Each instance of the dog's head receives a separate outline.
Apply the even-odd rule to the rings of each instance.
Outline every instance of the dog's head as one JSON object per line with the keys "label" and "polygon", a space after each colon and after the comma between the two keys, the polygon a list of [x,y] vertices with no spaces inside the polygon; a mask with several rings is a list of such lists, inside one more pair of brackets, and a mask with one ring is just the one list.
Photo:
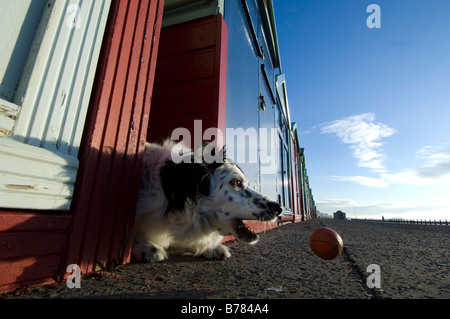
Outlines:
{"label": "dog's head", "polygon": [[216,159],[212,161],[199,161],[195,159],[195,152],[191,154],[191,161],[183,162],[177,164],[169,159],[161,171],[161,179],[164,192],[169,203],[166,211],[185,209],[187,199],[197,205],[204,219],[223,236],[232,235],[240,241],[255,244],[259,237],[242,221],[247,220],[270,221],[275,220],[282,210],[280,205],[248,187],[249,183],[243,171],[231,160],[226,158],[224,148],[218,152],[214,150],[209,154]]}
{"label": "dog's head", "polygon": [[258,192],[250,188],[247,178],[243,172],[233,161],[226,159],[224,163],[215,170],[211,177],[210,189],[210,193],[208,197],[204,202],[213,203],[213,206],[208,205],[214,213],[214,217],[212,221],[222,235],[232,235],[239,240],[245,242],[253,244],[257,242],[258,236],[242,221],[246,220],[269,221],[274,221],[282,210],[280,204],[271,200]]}

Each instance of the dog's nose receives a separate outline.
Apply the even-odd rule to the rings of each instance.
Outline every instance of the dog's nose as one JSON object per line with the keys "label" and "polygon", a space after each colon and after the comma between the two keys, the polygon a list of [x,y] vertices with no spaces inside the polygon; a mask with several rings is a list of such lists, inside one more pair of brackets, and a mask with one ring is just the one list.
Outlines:
{"label": "dog's nose", "polygon": [[271,202],[273,201],[269,202],[268,201],[267,205],[270,210],[275,211],[279,213],[283,212],[282,211],[281,205],[279,203],[275,202]]}

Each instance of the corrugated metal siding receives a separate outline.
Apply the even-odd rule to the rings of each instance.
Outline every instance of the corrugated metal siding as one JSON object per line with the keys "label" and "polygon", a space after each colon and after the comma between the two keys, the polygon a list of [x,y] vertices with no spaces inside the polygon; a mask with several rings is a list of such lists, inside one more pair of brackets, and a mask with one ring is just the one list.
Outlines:
{"label": "corrugated metal siding", "polygon": [[[97,0],[80,2],[58,1],[54,2],[52,11],[41,43],[37,43],[40,49],[36,57],[29,77],[25,74],[20,85],[26,87],[22,96],[20,88],[16,100],[21,102],[22,109],[14,131],[14,138],[29,144],[76,157],[78,151],[97,63],[111,0]],[[69,4],[79,9],[79,28],[69,19],[68,8]]]}
{"label": "corrugated metal siding", "polygon": [[17,118],[20,108],[18,105],[14,104],[2,99],[0,99],[0,138],[11,134],[13,130],[15,122]]}
{"label": "corrugated metal siding", "polygon": [[[74,2],[62,1],[49,1],[43,14],[37,34],[43,33],[42,42],[38,34],[29,53],[29,57],[15,99],[16,105],[3,103],[1,107],[0,127],[5,135],[10,135],[13,130],[12,137],[0,137],[0,206],[5,208],[53,210],[69,210],[71,202],[78,165],[77,157],[97,63],[111,0]],[[69,6],[79,11],[79,28],[70,24]]]}
{"label": "corrugated metal siding", "polygon": [[76,178],[78,165],[78,160],[76,157],[59,155],[47,150],[22,143],[6,137],[7,138],[0,138],[0,207],[4,208],[54,210],[69,210]]}

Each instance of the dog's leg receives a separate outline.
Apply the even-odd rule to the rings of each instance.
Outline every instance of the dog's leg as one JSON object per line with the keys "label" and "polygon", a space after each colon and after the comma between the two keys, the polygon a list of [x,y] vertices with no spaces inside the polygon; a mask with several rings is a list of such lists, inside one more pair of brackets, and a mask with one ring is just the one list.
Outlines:
{"label": "dog's leg", "polygon": [[229,249],[227,246],[221,245],[220,244],[203,252],[202,256],[208,259],[227,259],[231,257],[231,252],[230,254]]}

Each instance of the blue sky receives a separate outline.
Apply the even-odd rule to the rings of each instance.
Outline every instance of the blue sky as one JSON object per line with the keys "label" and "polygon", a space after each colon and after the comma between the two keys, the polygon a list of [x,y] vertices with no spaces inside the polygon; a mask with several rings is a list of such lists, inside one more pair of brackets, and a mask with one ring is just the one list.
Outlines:
{"label": "blue sky", "polygon": [[[368,218],[450,219],[450,0],[388,0],[384,1],[342,0],[275,0],[274,4],[283,73],[286,77],[291,119],[299,125],[301,146],[305,148],[308,175],[317,207],[323,213],[330,214],[339,209],[345,211],[349,217]],[[380,7],[381,28],[368,28],[366,21],[372,12],[365,12],[369,4],[376,4]]]}

